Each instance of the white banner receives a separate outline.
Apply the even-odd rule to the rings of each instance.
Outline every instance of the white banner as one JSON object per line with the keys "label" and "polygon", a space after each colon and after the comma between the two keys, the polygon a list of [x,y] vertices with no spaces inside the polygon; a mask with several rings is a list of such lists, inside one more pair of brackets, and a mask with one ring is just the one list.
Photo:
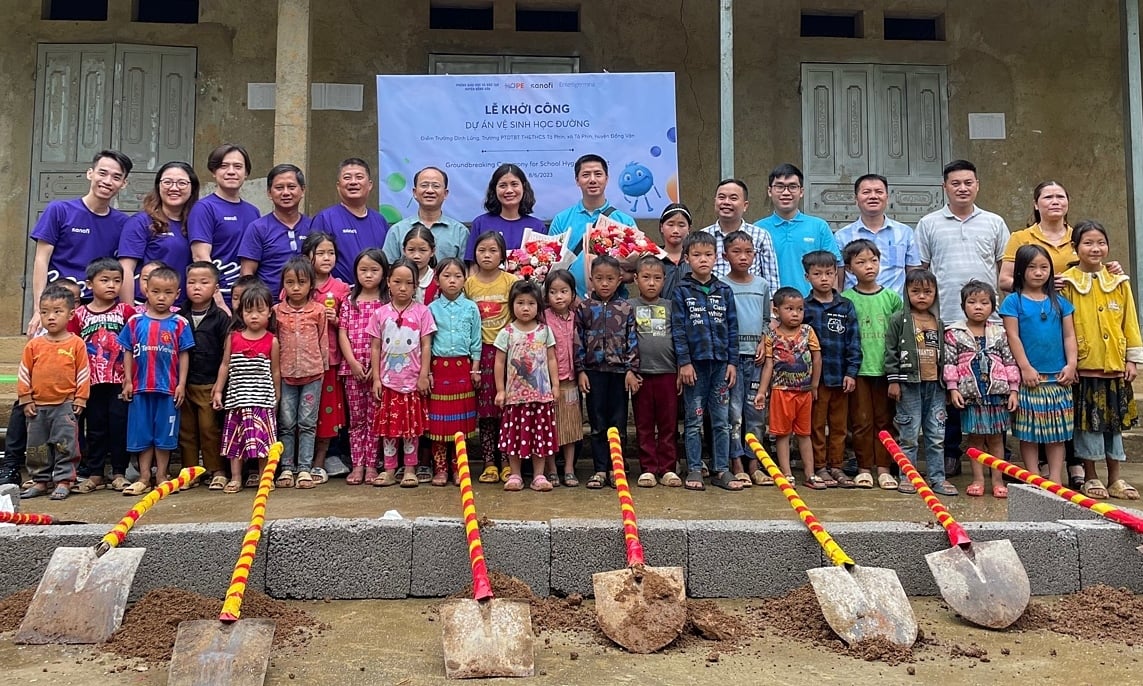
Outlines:
{"label": "white banner", "polygon": [[663,207],[679,198],[674,73],[593,73],[545,75],[459,75],[377,76],[381,212],[392,222],[417,210],[412,195],[413,175],[424,166],[437,166],[448,174],[450,193],[444,208],[447,215],[466,222],[485,212],[483,205],[491,173],[502,163],[515,163],[523,169],[536,194],[535,216],[546,221],[581,198],[574,176],[574,162],[579,156],[593,152],[609,160],[608,200],[617,208],[637,217],[658,218]]}

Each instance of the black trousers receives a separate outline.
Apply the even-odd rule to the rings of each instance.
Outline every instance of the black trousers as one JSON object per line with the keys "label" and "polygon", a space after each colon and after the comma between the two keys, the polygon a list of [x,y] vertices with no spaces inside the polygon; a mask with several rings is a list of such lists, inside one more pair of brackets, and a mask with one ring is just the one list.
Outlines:
{"label": "black trousers", "polygon": [[5,450],[3,459],[0,463],[0,469],[7,470],[17,470],[24,466],[26,460],[27,422],[22,406],[17,402],[13,404],[5,441]]}
{"label": "black trousers", "polygon": [[625,373],[586,371],[591,390],[586,397],[586,404],[592,431],[591,439],[593,463],[595,472],[611,472],[612,468],[607,436],[607,430],[612,427],[617,428],[622,436],[626,433],[628,420],[628,395],[625,386]]}
{"label": "black trousers", "polygon": [[110,462],[113,474],[124,474],[129,462],[129,456],[126,447],[127,403],[118,398],[123,386],[119,384],[96,384],[91,386],[91,394],[86,408],[79,418],[81,435],[86,436],[86,445],[78,472],[81,479],[94,476],[105,477],[105,465]]}

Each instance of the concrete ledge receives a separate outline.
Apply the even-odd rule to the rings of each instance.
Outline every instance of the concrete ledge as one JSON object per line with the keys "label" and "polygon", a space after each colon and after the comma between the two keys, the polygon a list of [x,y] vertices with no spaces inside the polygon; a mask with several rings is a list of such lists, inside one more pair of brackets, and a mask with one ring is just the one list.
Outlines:
{"label": "concrete ledge", "polygon": [[[1089,510],[1039,488],[1025,484],[1009,484],[1008,511],[1008,520],[1013,522],[1022,521],[1094,520],[1104,520],[1101,516]],[[1114,501],[1119,508],[1143,518],[1143,511],[1122,506],[1118,503],[1123,501]]]}
{"label": "concrete ledge", "polygon": [[[836,542],[861,566],[895,569],[905,591],[909,595],[937,595],[939,591],[923,555],[948,548],[949,544],[947,534],[939,525],[908,522],[836,522],[829,525],[829,532]],[[823,554],[822,566],[830,564]]]}
{"label": "concrete ledge", "polygon": [[267,560],[267,592],[274,597],[300,599],[332,598],[336,599],[405,598],[409,594],[412,571],[411,552],[413,523],[405,520],[320,518],[299,518],[273,521],[269,528],[268,544],[265,551]]}
{"label": "concrete ledge", "polygon": [[1112,522],[1066,520],[1061,523],[1074,530],[1078,538],[1079,556],[1079,580],[1082,588],[1103,584],[1115,587],[1125,587],[1137,593],[1143,592],[1143,553],[1136,549],[1143,544],[1143,536]]}
{"label": "concrete ledge", "polygon": [[1063,524],[1054,522],[976,522],[961,524],[974,541],[1010,540],[1026,570],[1033,595],[1058,595],[1080,591],[1080,554],[1078,538],[1074,529]]}
{"label": "concrete ledge", "polygon": [[776,596],[809,582],[805,570],[822,565],[821,551],[812,535],[800,522],[784,521],[741,521],[702,520],[687,522],[688,553],[687,558],[689,596],[697,598],[726,597],[759,597]]}
{"label": "concrete ledge", "polygon": [[0,528],[0,552],[4,561],[0,566],[0,592],[5,595],[38,585],[55,548],[60,547],[90,547],[98,543],[101,537],[107,533],[107,527],[103,525],[70,525],[66,526],[25,526]]}
{"label": "concrete ledge", "polygon": [[[413,521],[412,548],[412,577],[410,595],[420,597],[448,596],[471,584],[471,570],[463,521],[458,518],[421,517]],[[550,594],[551,540],[549,525],[545,522],[493,521],[491,525],[482,526],[480,530],[487,568],[517,577],[526,582],[537,596],[546,596]]]}
{"label": "concrete ledge", "polygon": [[[166,586],[173,586],[209,597],[224,598],[234,566],[240,553],[242,541],[248,527],[244,522],[158,525],[141,525],[131,531],[123,546],[133,548],[147,548],[136,574],[130,597],[133,601],[150,590]],[[257,591],[265,591],[268,546],[265,531],[248,578],[247,589]]]}
{"label": "concrete ledge", "polygon": [[[563,596],[578,593],[587,597],[593,594],[592,573],[617,570],[627,566],[621,522],[617,518],[608,520],[566,519],[553,519],[550,524],[551,534],[551,558],[550,587],[553,594]],[[639,521],[639,530],[647,565],[657,567],[688,567],[688,534],[686,521],[648,519]],[[687,574],[688,587],[691,580]]]}

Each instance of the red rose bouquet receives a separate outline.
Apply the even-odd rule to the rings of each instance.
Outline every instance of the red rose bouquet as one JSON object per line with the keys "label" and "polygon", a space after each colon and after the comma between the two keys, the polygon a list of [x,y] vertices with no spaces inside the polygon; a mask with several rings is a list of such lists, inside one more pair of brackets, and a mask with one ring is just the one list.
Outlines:
{"label": "red rose bouquet", "polygon": [[585,253],[592,256],[608,254],[623,263],[633,266],[640,258],[647,255],[660,256],[665,253],[641,231],[635,227],[624,225],[609,217],[601,215],[587,233],[585,239],[586,244]]}
{"label": "red rose bouquet", "polygon": [[575,257],[566,248],[561,240],[530,231],[525,234],[520,248],[508,251],[506,270],[525,279],[531,279],[542,284],[551,270],[564,267]]}

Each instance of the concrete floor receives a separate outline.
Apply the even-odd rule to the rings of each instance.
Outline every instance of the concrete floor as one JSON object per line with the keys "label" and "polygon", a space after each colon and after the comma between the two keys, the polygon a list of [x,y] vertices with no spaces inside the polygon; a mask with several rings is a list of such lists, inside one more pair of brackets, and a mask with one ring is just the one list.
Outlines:
{"label": "concrete floor", "polygon": [[[436,488],[426,485],[413,489],[347,486],[341,478],[311,490],[283,489],[273,491],[266,514],[272,519],[307,517],[378,517],[388,510],[396,510],[405,518],[424,516],[461,516],[459,493],[455,487]],[[652,489],[633,488],[638,517],[681,519],[750,519],[797,520],[796,515],[778,490],[772,487],[755,487],[735,494],[708,487],[704,493],[658,486]],[[475,495],[478,513],[493,519],[547,521],[553,518],[619,518],[616,494],[613,489],[557,488],[549,493],[524,492],[506,493],[497,485],[476,484]],[[829,521],[930,521],[932,517],[919,497],[874,489],[812,491],[803,487],[798,493],[827,527]],[[248,522],[254,489],[232,496],[200,487],[165,498],[146,514],[141,523]],[[73,495],[65,501],[53,502],[44,497],[21,502],[22,511],[48,513],[63,519],[75,519],[92,523],[117,521],[135,502],[108,489],[87,495]],[[962,495],[942,500],[954,516],[965,521],[1007,520],[1005,501],[990,497],[972,498]],[[1143,463],[1134,462],[1124,465],[1124,477],[1143,488]],[[963,475],[952,480],[963,491],[970,477]]]}
{"label": "concrete floor", "polygon": [[[648,656],[633,656],[583,634],[542,634],[536,642],[536,677],[526,681],[536,685],[613,683],[659,685],[773,683],[899,684],[938,683],[953,686],[1036,680],[1048,684],[1099,683],[1109,685],[1137,683],[1143,645],[1104,644],[1095,653],[1090,643],[1048,632],[990,632],[961,623],[934,598],[913,598],[912,603],[920,627],[945,645],[923,647],[915,664],[890,666],[877,662],[865,662],[771,636],[750,641],[741,651],[720,654],[717,664],[706,661],[715,644],[701,641]],[[453,683],[444,679],[440,621],[430,621],[435,600],[308,602],[300,605],[332,627],[304,648],[275,652],[266,681],[269,685],[338,683],[347,686],[391,684],[406,686]],[[56,686],[147,686],[167,683],[166,665],[152,666],[142,671],[111,656],[100,656],[89,648],[53,646],[16,646],[0,636],[0,664],[4,665],[5,683]],[[987,649],[989,662],[950,657],[946,651],[953,644],[975,643]],[[743,601],[719,601],[720,607],[732,613]],[[525,683],[511,680],[490,680],[485,683]],[[400,642],[385,638],[400,634]],[[125,671],[111,671],[127,664]]]}

